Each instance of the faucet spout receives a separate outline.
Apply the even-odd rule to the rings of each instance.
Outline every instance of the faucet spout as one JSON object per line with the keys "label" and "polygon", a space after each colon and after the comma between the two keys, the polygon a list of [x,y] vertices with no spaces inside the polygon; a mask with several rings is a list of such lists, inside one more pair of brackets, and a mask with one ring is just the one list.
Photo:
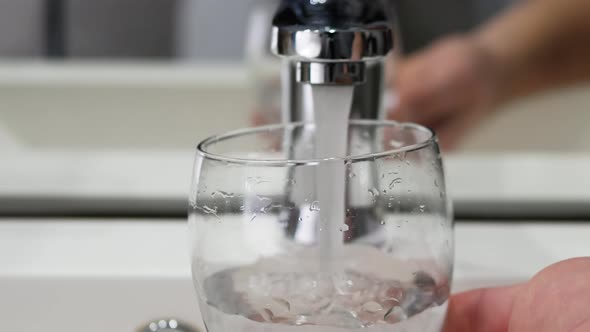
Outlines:
{"label": "faucet spout", "polygon": [[393,34],[391,26],[387,20],[381,0],[283,0],[273,19],[272,49],[275,54],[286,58],[295,63],[297,82],[315,84],[343,84],[347,85],[364,83],[366,79],[366,63],[384,58],[393,46]]}

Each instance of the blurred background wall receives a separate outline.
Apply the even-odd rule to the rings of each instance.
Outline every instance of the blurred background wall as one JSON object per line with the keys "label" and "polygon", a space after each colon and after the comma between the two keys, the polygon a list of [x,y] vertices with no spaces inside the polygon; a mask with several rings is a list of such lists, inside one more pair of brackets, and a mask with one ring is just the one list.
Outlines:
{"label": "blurred background wall", "polygon": [[[17,0],[0,2],[0,57],[40,57],[47,53],[47,32],[57,29],[64,46],[64,54],[68,57],[151,58],[240,59],[243,55],[247,24],[250,10],[257,1],[275,1],[271,0],[176,0],[156,1],[134,0]],[[398,24],[405,36],[404,47],[408,52],[418,49],[442,34],[469,29],[509,4],[511,0],[387,0],[397,12]],[[61,24],[56,26],[56,18]]]}

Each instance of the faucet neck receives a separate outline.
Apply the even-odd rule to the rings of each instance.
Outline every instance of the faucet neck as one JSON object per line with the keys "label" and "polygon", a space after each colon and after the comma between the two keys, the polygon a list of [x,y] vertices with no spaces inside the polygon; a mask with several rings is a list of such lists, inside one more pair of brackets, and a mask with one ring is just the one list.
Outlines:
{"label": "faucet neck", "polygon": [[345,29],[353,27],[361,27],[379,23],[383,23],[387,21],[384,8],[381,0],[283,0],[281,3],[273,21],[273,26],[302,26],[316,28],[328,27],[334,29]]}
{"label": "faucet neck", "polygon": [[342,84],[347,85],[365,82],[365,66],[367,62],[374,62],[386,56],[393,46],[393,34],[391,26],[387,20],[381,0],[283,0],[273,20],[272,49],[274,53],[296,63],[297,71],[296,82],[316,84]]}

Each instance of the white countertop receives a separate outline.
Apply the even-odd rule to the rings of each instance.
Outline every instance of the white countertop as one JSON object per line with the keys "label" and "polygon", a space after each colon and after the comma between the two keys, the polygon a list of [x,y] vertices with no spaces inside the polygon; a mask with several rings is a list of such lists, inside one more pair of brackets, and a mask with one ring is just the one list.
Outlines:
{"label": "white countertop", "polygon": [[[166,317],[178,318],[204,330],[190,277],[187,223],[183,220],[77,219],[58,220],[42,219],[0,219],[0,315],[4,329],[8,331],[101,332],[106,330],[133,331],[150,321]],[[590,223],[459,223],[456,228],[456,268],[453,288],[455,292],[476,287],[509,284],[525,280],[547,265],[568,258],[590,254]]]}
{"label": "white countertop", "polygon": [[[187,223],[183,220],[83,219],[50,220],[44,219],[0,219],[0,253],[0,277],[29,278],[58,278],[62,277],[99,278],[190,278]],[[455,279],[461,289],[467,287],[464,283],[492,284],[518,281],[528,278],[545,266],[570,257],[590,255],[590,223],[542,222],[519,223],[515,221],[502,223],[492,222],[481,223],[465,222],[456,224],[456,260]]]}

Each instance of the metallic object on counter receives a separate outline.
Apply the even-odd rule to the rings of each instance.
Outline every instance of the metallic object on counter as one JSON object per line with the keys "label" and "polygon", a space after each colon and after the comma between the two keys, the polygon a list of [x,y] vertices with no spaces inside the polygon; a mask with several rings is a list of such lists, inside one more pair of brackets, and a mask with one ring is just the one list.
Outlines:
{"label": "metallic object on counter", "polygon": [[176,319],[169,318],[167,319],[161,319],[150,322],[143,327],[137,330],[137,332],[200,332],[199,330],[188,325]]}

